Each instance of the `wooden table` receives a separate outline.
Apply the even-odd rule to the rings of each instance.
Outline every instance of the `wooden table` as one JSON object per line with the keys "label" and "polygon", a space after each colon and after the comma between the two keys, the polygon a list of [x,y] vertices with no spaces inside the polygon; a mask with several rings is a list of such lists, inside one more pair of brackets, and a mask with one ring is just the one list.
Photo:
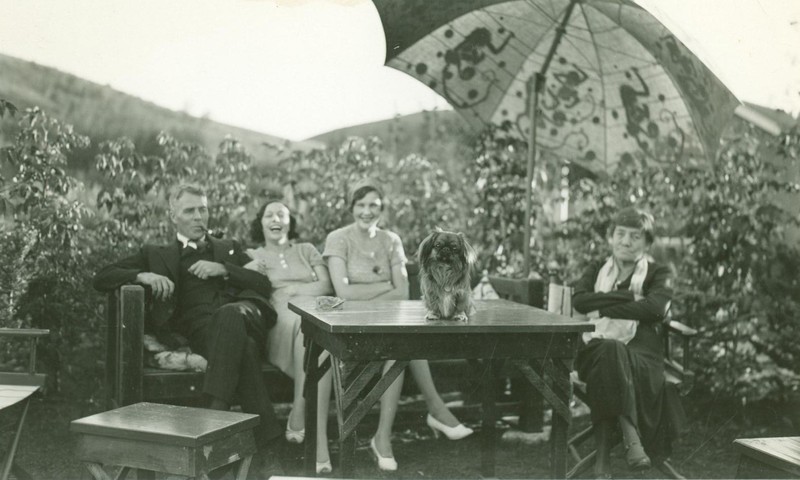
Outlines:
{"label": "wooden table", "polygon": [[94,478],[100,480],[109,478],[104,469],[104,465],[123,466],[116,478],[123,478],[131,468],[146,470],[137,472],[137,478],[153,478],[152,472],[160,472],[187,477],[207,478],[208,472],[241,459],[236,478],[242,480],[246,477],[252,457],[256,450],[252,429],[260,422],[257,415],[215,410],[149,403],[138,403],[72,421],[70,430],[77,435],[76,456],[84,462]]}
{"label": "wooden table", "polygon": [[737,478],[800,478],[800,437],[776,437],[772,438],[758,438],[736,439],[733,444],[740,454],[740,460],[737,473]]}
{"label": "wooden table", "polygon": [[[317,382],[328,369],[333,367],[334,385],[339,430],[342,476],[352,476],[356,426],[412,359],[484,359],[482,372],[475,372],[482,379],[483,399],[481,473],[485,478],[494,476],[495,411],[492,373],[501,361],[509,361],[535,387],[553,408],[551,439],[551,470],[553,478],[562,478],[566,475],[567,429],[571,419],[569,404],[571,393],[569,374],[580,343],[581,334],[594,328],[591,324],[525,305],[502,300],[476,301],[477,312],[466,322],[425,320],[425,310],[422,301],[346,301],[340,310],[318,311],[314,301],[289,302],[289,308],[301,316],[301,326],[306,342],[306,381],[304,393],[306,404],[305,468],[308,475],[314,475],[316,443]],[[397,360],[384,375],[382,370],[385,360]],[[319,366],[319,357],[326,349],[332,356]],[[377,377],[377,383],[369,382]]]}

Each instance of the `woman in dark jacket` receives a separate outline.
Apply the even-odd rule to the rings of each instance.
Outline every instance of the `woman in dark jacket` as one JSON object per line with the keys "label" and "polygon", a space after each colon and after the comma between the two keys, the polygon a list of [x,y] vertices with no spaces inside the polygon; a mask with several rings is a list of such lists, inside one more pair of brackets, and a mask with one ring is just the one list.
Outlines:
{"label": "woman in dark jacket", "polygon": [[625,209],[618,213],[609,230],[609,240],[612,250],[611,257],[590,267],[574,286],[573,306],[576,311],[586,315],[596,326],[596,332],[584,335],[585,344],[578,353],[577,368],[580,379],[587,384],[587,393],[597,445],[595,472],[600,478],[610,478],[609,459],[611,432],[618,424],[622,432],[628,466],[635,469],[647,469],[653,462],[662,463],[669,455],[671,441],[676,435],[683,413],[675,390],[667,387],[664,372],[662,325],[670,304],[669,269],[655,263],[646,253],[653,241],[653,217],[648,213],[632,209]]}

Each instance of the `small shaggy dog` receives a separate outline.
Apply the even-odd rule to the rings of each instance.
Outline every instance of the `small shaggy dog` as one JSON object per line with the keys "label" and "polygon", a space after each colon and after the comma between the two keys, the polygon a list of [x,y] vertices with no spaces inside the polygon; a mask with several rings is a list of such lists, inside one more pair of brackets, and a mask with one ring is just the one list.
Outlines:
{"label": "small shaggy dog", "polygon": [[420,245],[418,253],[418,259],[420,267],[421,291],[428,312],[425,319],[432,320],[444,319],[464,321],[474,310],[471,294],[470,281],[470,270],[476,259],[475,251],[466,240],[462,233],[436,231],[424,239]]}

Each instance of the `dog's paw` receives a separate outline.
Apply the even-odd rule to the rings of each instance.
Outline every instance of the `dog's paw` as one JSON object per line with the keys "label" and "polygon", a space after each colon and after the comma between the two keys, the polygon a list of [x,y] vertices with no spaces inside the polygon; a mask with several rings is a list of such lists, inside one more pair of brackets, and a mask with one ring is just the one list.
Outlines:
{"label": "dog's paw", "polygon": [[426,315],[425,319],[428,320],[439,320],[441,319],[439,315],[433,312],[429,311]]}
{"label": "dog's paw", "polygon": [[458,321],[466,321],[468,320],[468,316],[463,312],[459,312],[461,313],[458,313],[453,316],[453,320]]}

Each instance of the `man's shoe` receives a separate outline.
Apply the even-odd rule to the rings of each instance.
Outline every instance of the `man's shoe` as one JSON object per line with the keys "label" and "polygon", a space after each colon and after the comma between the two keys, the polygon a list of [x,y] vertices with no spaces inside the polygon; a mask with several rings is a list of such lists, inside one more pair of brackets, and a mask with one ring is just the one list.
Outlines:
{"label": "man's shoe", "polygon": [[629,467],[634,470],[643,470],[651,467],[651,463],[650,459],[645,452],[640,442],[633,442],[633,443],[626,445],[626,460]]}

